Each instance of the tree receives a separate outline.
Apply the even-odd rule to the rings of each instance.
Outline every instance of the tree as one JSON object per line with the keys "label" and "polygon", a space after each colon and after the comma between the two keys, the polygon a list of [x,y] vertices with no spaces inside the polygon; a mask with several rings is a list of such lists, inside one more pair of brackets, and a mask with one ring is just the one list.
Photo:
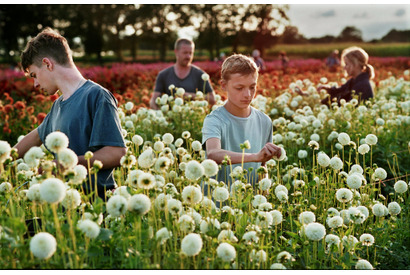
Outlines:
{"label": "tree", "polygon": [[381,38],[381,41],[386,42],[410,42],[410,30],[401,30],[403,31],[392,29],[386,35]]}
{"label": "tree", "polygon": [[337,38],[338,41],[347,42],[361,42],[363,41],[362,36],[362,31],[357,28],[353,26],[346,26],[342,31]]}
{"label": "tree", "polygon": [[291,44],[302,43],[306,41],[306,38],[301,34],[299,32],[298,28],[294,26],[286,26],[281,38],[282,43],[289,44]]}

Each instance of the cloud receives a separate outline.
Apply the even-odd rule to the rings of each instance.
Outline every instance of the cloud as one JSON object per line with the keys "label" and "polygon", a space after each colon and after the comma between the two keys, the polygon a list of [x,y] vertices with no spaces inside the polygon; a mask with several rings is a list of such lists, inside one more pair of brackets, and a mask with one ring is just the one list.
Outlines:
{"label": "cloud", "polygon": [[335,10],[331,9],[333,10],[330,10],[323,12],[317,14],[318,17],[332,17],[336,15],[336,14]]}
{"label": "cloud", "polygon": [[405,9],[399,9],[395,12],[395,16],[399,17],[404,16],[406,12],[405,13]]}
{"label": "cloud", "polygon": [[368,17],[368,16],[367,12],[363,12],[361,13],[357,13],[353,15],[353,18],[358,19],[367,19]]}

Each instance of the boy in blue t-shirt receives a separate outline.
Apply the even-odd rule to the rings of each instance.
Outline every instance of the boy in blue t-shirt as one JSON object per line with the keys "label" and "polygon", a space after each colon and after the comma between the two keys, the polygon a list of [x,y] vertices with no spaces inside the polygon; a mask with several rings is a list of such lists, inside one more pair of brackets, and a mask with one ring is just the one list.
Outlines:
{"label": "boy in blue t-shirt", "polygon": [[[226,59],[222,65],[221,74],[221,86],[227,93],[228,99],[224,106],[219,107],[212,112],[205,118],[202,130],[202,142],[206,149],[207,158],[216,161],[219,165],[224,159],[228,155],[232,164],[232,170],[237,166],[241,166],[242,160],[244,163],[244,169],[254,168],[251,174],[248,173],[248,182],[255,184],[258,180],[255,170],[274,156],[280,157],[281,153],[281,148],[272,143],[272,123],[270,118],[262,112],[250,106],[256,92],[258,75],[258,67],[252,59],[246,56],[239,54],[234,54]],[[231,166],[227,165],[225,169],[221,169],[218,174],[217,180],[226,182],[230,181]],[[250,149],[243,155],[240,145],[244,143],[247,139],[250,144]]]}
{"label": "boy in blue t-shirt", "polygon": [[[53,104],[51,110],[41,125],[28,134],[14,146],[18,150],[18,157],[23,157],[31,147],[43,144],[48,134],[55,131],[60,131],[68,137],[69,141],[68,147],[78,155],[78,164],[88,167],[87,161],[83,155],[88,151],[93,152],[93,156],[90,160],[91,167],[96,159],[104,165],[97,175],[97,181],[98,195],[104,199],[105,190],[116,188],[113,173],[114,167],[119,166],[121,157],[125,155],[126,151],[125,143],[121,133],[121,127],[117,107],[117,101],[109,91],[97,84],[84,78],[78,70],[73,61],[70,48],[65,38],[51,28],[46,28],[35,37],[29,41],[21,56],[21,65],[26,74],[34,79],[34,86],[43,90],[51,96],[59,90],[62,94]],[[86,189],[90,186],[85,184],[86,191],[92,191]]]}

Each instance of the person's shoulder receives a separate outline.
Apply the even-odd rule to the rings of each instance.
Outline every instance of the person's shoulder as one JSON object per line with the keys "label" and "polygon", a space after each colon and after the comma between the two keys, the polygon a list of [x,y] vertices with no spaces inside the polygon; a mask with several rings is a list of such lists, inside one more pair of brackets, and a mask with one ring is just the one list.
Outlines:
{"label": "person's shoulder", "polygon": [[271,123],[271,118],[265,113],[251,106],[253,114],[254,114],[254,116],[261,120],[265,122],[267,122]]}
{"label": "person's shoulder", "polygon": [[161,70],[158,74],[159,75],[166,75],[172,72],[173,70],[173,66],[174,65],[170,66]]}
{"label": "person's shoulder", "polygon": [[191,67],[193,71],[201,74],[205,73],[201,68],[193,64],[191,64]]}
{"label": "person's shoulder", "polygon": [[91,80],[88,80],[85,85],[83,92],[83,96],[89,98],[87,99],[102,100],[106,100],[111,101],[113,100],[116,105],[116,100],[112,93],[106,88],[95,82]]}
{"label": "person's shoulder", "polygon": [[226,113],[227,112],[223,106],[218,106],[220,107],[215,108],[211,113],[207,115],[205,119],[208,121],[217,121],[221,123],[226,123],[227,119],[229,119],[229,118]]}

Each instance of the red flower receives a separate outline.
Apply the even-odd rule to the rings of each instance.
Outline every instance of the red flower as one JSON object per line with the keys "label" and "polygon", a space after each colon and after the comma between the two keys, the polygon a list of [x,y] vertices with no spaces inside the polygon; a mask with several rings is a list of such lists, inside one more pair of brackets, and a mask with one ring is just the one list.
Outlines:
{"label": "red flower", "polygon": [[13,111],[14,107],[12,106],[14,105],[8,104],[4,106],[4,109],[5,113],[11,113],[9,112]]}
{"label": "red flower", "polygon": [[38,124],[41,124],[45,118],[46,116],[46,114],[42,112],[40,112],[37,116]]}
{"label": "red flower", "polygon": [[21,101],[17,101],[14,105],[15,108],[21,110],[25,109],[26,107],[25,103]]}

